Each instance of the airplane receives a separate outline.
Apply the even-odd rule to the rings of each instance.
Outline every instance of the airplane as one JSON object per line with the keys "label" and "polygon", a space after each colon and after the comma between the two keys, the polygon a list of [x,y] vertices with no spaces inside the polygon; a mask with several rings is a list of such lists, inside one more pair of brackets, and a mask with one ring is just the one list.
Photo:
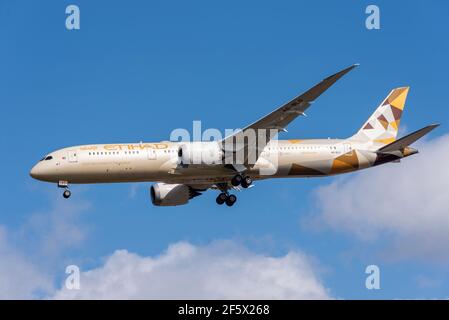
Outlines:
{"label": "airplane", "polygon": [[236,131],[223,139],[214,141],[165,141],[153,143],[127,143],[82,145],[65,148],[47,154],[30,171],[31,177],[43,181],[57,183],[58,187],[63,188],[63,198],[71,197],[70,184],[116,183],[123,182],[155,182],[150,188],[150,195],[152,203],[157,206],[174,206],[187,204],[191,200],[209,189],[218,190],[216,204],[233,206],[238,198],[229,191],[242,190],[253,186],[254,181],[273,178],[296,178],[329,176],[351,172],[401,160],[419,151],[409,146],[438,126],[440,124],[432,124],[396,140],[396,138],[409,87],[401,87],[393,89],[356,133],[347,139],[301,139],[277,140],[277,134],[286,131],[287,126],[299,116],[305,116],[305,112],[314,101],[338,80],[359,65],[355,64],[326,78],[312,88],[276,109],[264,117],[244,128]]}

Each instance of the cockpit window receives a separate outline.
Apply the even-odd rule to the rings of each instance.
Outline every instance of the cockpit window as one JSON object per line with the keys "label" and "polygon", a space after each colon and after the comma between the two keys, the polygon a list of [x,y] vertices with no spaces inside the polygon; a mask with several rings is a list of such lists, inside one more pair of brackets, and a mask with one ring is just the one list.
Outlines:
{"label": "cockpit window", "polygon": [[51,156],[47,156],[43,158],[39,161],[44,161],[51,160],[54,158]]}

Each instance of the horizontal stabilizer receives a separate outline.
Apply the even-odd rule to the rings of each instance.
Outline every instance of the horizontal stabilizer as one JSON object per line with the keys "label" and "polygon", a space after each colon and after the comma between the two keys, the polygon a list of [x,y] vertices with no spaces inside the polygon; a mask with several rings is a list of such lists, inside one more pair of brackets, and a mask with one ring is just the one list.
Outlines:
{"label": "horizontal stabilizer", "polygon": [[390,152],[402,149],[409,146],[410,145],[431,131],[435,128],[439,126],[439,124],[432,124],[405,136],[377,150],[377,152],[385,153],[386,152]]}

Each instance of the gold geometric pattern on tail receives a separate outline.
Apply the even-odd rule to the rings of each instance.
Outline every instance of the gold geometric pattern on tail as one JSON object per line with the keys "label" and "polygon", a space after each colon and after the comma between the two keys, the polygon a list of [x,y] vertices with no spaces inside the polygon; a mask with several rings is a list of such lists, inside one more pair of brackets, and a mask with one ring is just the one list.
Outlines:
{"label": "gold geometric pattern on tail", "polygon": [[359,131],[351,138],[362,141],[370,141],[375,144],[383,145],[388,144],[396,140],[400,121],[409,89],[409,87],[403,87],[392,90],[382,103],[365,123]]}
{"label": "gold geometric pattern on tail", "polygon": [[409,87],[403,87],[405,88],[400,88],[393,90],[392,94],[387,98],[387,102],[393,107],[403,110],[405,103],[406,98],[409,90]]}

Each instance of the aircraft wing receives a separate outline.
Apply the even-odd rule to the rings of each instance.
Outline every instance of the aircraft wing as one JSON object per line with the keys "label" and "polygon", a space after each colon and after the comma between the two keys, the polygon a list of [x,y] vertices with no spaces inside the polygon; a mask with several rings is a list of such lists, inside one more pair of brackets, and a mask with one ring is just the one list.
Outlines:
{"label": "aircraft wing", "polygon": [[[310,89],[257,121],[227,137],[221,141],[224,151],[229,152],[235,152],[245,148],[243,163],[246,167],[253,165],[268,142],[272,139],[281,131],[285,131],[288,124],[301,115],[305,115],[305,111],[315,100],[338,80],[347,73],[359,65],[355,64],[347,68],[326,78]],[[253,162],[249,163],[248,160],[252,155]],[[241,138],[246,136],[246,140]],[[266,140],[261,143],[262,139]]]}

